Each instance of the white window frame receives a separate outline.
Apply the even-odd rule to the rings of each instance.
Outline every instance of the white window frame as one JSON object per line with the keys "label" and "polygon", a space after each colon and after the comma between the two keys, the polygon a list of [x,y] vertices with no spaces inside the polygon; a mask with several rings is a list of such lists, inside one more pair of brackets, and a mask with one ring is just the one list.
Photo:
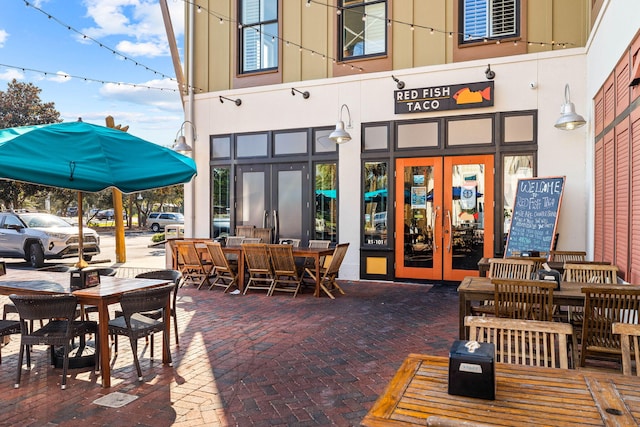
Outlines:
{"label": "white window frame", "polygon": [[462,30],[461,43],[473,43],[489,39],[493,40],[519,36],[520,28],[520,0],[461,0],[461,26]]}

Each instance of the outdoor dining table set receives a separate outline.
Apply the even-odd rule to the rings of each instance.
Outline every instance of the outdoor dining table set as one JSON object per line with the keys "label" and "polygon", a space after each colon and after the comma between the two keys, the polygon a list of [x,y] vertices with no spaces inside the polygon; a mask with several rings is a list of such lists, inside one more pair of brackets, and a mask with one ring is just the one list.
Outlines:
{"label": "outdoor dining table set", "polygon": [[[99,364],[95,369],[101,373],[103,387],[111,387],[111,365],[109,335],[122,331],[126,334],[133,329],[147,336],[153,332],[163,332],[163,342],[162,361],[166,364],[172,363],[169,345],[171,302],[170,293],[175,290],[175,283],[168,279],[124,278],[105,276],[100,277],[99,282],[89,287],[76,287],[71,285],[71,276],[69,272],[12,270],[0,277],[0,295],[10,295],[17,307],[20,318],[20,328],[10,333],[21,333],[20,361],[25,345],[43,344],[50,345],[53,359],[54,346],[65,346],[65,364],[68,364],[68,345],[74,336],[81,336],[82,341],[85,334],[95,334],[95,350]],[[98,314],[98,321],[76,320],[80,312],[78,307],[90,307],[95,307]],[[139,312],[149,313],[154,310],[159,310],[159,319],[155,320],[146,317],[136,318],[132,304],[139,306]],[[122,317],[109,320],[109,305],[120,303],[124,312]],[[133,340],[131,340],[134,358],[140,382],[142,377]],[[143,321],[131,320],[132,328],[130,331],[123,317],[131,317]],[[61,386],[64,390],[66,383],[66,368],[64,368]],[[21,364],[19,362],[17,379],[15,386],[19,387]],[[33,326],[35,320],[41,320],[40,328]],[[27,364],[30,364],[30,351],[26,350]],[[57,340],[46,340],[55,336]],[[65,331],[71,332],[70,336],[66,335]],[[12,322],[7,319],[1,322]]]}
{"label": "outdoor dining table set", "polygon": [[459,341],[454,341],[448,358],[419,354],[410,354],[362,422],[365,426],[406,426],[413,425],[478,427],[492,425],[508,426],[533,425],[550,426],[594,425],[640,426],[640,378],[637,364],[640,359],[640,286],[622,282],[617,276],[615,266],[578,260],[558,261],[553,265],[562,267],[563,275],[539,273],[546,260],[514,259],[486,259],[485,277],[468,276],[459,284]]}
{"label": "outdoor dining table set", "polygon": [[314,296],[319,297],[323,293],[333,299],[336,292],[345,294],[336,281],[339,270],[348,248],[348,243],[329,247],[329,242],[320,246],[299,247],[290,243],[268,244],[248,238],[235,238],[231,236],[226,238],[226,244],[207,239],[174,239],[169,241],[172,255],[173,268],[182,272],[185,279],[185,284],[191,284],[199,289],[206,286],[210,289],[216,286],[222,286],[225,292],[245,294],[250,290],[266,290],[269,296],[278,291],[292,292],[295,298],[305,280],[310,282],[314,289]]}

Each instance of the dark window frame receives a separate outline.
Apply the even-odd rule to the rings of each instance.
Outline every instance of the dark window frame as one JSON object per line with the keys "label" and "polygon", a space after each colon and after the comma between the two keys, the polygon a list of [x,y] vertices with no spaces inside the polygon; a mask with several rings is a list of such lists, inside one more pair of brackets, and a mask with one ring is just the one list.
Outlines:
{"label": "dark window frame", "polygon": [[[339,60],[344,61],[357,60],[370,58],[383,57],[387,55],[389,50],[389,33],[387,29],[389,20],[389,0],[339,0],[338,7],[339,14],[338,19],[337,49]],[[344,44],[345,45],[344,35],[345,23],[345,16],[358,8],[364,8],[378,4],[384,4],[384,48],[381,52],[368,54],[364,54],[364,47],[362,54],[355,54],[351,52],[349,54],[345,54]],[[366,43],[366,37],[363,33],[362,42]],[[381,19],[374,17],[366,19]],[[359,14],[363,14],[363,12],[356,12]]]}
{"label": "dark window frame", "polygon": [[[237,8],[238,20],[237,41],[238,75],[248,75],[272,71],[276,71],[279,69],[280,55],[280,5],[278,0],[275,0],[276,11],[275,18],[261,21],[259,20],[249,23],[244,23],[244,19],[242,15],[243,3],[249,1],[257,1],[262,8],[264,2],[269,0],[239,0]],[[275,57],[276,64],[272,67],[261,68],[260,63],[256,69],[248,70],[244,69],[245,56],[244,45],[244,34],[247,29],[259,32],[261,36],[267,37],[270,36],[275,39],[273,44],[276,48]],[[272,24],[276,24],[276,34],[272,34],[265,32],[264,27]],[[260,58],[262,58],[264,45],[260,43],[261,53]]]}

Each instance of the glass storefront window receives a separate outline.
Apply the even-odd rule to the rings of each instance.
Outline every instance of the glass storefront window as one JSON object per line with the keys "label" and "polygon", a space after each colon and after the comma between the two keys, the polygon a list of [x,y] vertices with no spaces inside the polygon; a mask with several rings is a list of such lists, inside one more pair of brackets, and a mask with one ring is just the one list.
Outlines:
{"label": "glass storefront window", "polygon": [[503,160],[503,242],[505,242],[511,225],[511,217],[513,210],[513,205],[517,189],[518,178],[530,178],[534,176],[533,157],[532,153],[523,155],[504,155]]}
{"label": "glass storefront window", "polygon": [[319,163],[315,165],[315,210],[314,214],[315,222],[315,231],[313,239],[320,240],[329,240],[333,243],[337,243],[337,213],[338,209],[337,204],[337,165],[334,161],[330,163]]}
{"label": "glass storefront window", "polygon": [[231,234],[230,229],[230,184],[229,180],[230,172],[230,168],[212,168],[212,182],[211,186],[212,190],[212,237],[214,238]]}
{"label": "glass storefront window", "polygon": [[369,245],[387,245],[388,215],[388,166],[388,162],[365,162],[364,167],[364,181],[363,185],[364,211],[364,244]]}

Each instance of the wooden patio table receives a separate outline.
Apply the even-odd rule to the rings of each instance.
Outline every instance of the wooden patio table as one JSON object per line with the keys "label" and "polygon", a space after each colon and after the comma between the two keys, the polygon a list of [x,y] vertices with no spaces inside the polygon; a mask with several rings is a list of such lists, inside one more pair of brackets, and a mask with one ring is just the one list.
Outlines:
{"label": "wooden patio table", "polygon": [[[48,294],[71,293],[76,296],[80,304],[97,306],[99,319],[98,324],[99,331],[100,363],[100,369],[102,377],[102,386],[106,388],[111,387],[110,364],[110,349],[108,335],[108,329],[109,315],[108,306],[119,302],[124,293],[144,289],[158,287],[171,282],[164,280],[124,278],[101,276],[99,286],[78,290],[71,292],[70,285],[70,273],[24,270],[8,270],[6,275],[0,277],[0,294],[4,295],[17,294]],[[164,333],[170,336],[170,299],[168,298],[165,313],[165,329]],[[163,363],[169,363],[169,348],[164,345],[171,340],[163,340]]]}
{"label": "wooden patio table", "polygon": [[362,425],[371,427],[388,426],[425,426],[430,416],[487,425],[506,426],[636,426],[640,424],[640,377],[589,371],[534,367],[496,363],[496,400],[486,400],[448,394],[448,358],[417,354],[409,354],[385,390],[362,421]]}
{"label": "wooden patio table", "polygon": [[[490,279],[485,277],[466,276],[458,287],[459,303],[459,335],[460,339],[466,339],[467,335],[464,325],[464,316],[472,315],[471,310],[471,305],[474,300],[478,302],[494,299],[495,288]],[[625,285],[599,284],[576,282],[569,282],[561,281],[560,290],[553,290],[553,299],[554,305],[564,306],[581,307],[584,305],[584,295],[581,291],[583,287],[591,287],[595,286],[610,287],[621,286],[625,287],[637,285]]]}

